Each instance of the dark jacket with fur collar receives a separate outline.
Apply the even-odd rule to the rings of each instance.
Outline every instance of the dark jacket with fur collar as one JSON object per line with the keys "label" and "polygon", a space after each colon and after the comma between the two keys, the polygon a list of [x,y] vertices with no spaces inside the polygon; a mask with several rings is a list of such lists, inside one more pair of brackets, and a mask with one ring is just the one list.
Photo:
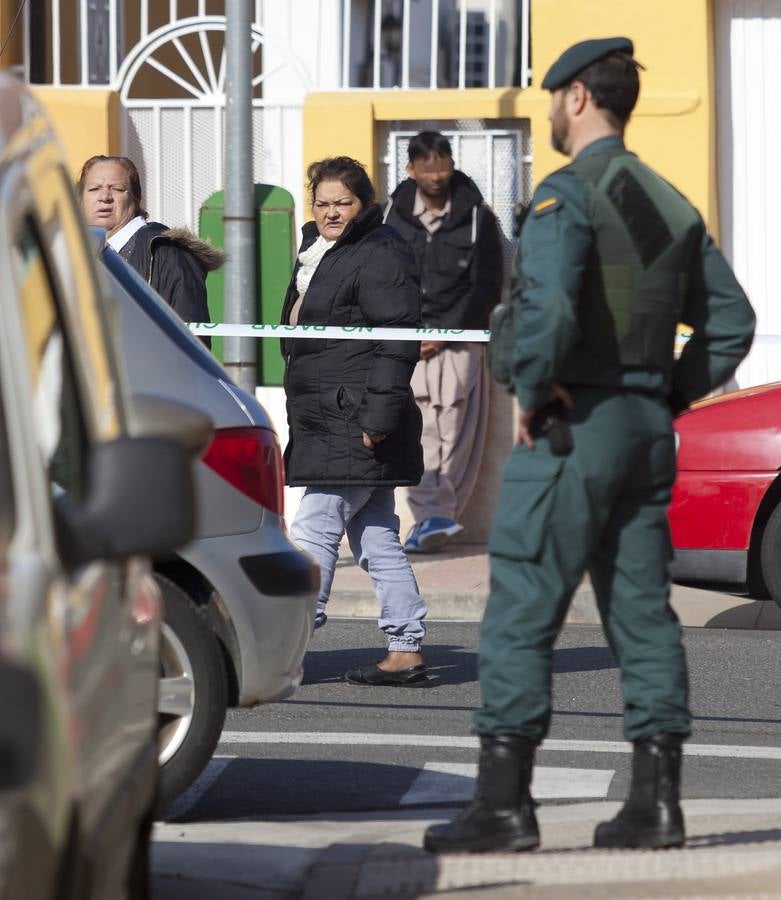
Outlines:
{"label": "dark jacket with fur collar", "polygon": [[208,272],[220,267],[224,261],[224,253],[199,238],[186,228],[171,229],[157,222],[149,222],[135,233],[120,251],[120,255],[162,296],[185,322],[210,322],[204,278]]}
{"label": "dark jacket with fur collar", "polygon": [[[286,362],[285,384],[290,438],[284,455],[288,485],[341,485],[392,486],[417,484],[422,474],[421,417],[409,386],[421,345],[416,341],[304,339],[282,341]],[[298,325],[420,327],[420,294],[414,258],[409,247],[395,230],[382,224],[381,207],[373,205],[358,215],[323,257],[310,282],[299,311]],[[286,325],[298,294],[296,286],[297,262],[284,303],[282,321]],[[319,236],[315,222],[303,226],[303,240],[299,252],[310,246]],[[362,432],[387,436],[372,448],[363,446]]]}
{"label": "dark jacket with fur collar", "polygon": [[456,170],[451,180],[451,212],[432,236],[413,214],[417,185],[413,179],[404,180],[394,192],[386,209],[386,223],[395,227],[413,247],[421,281],[423,322],[429,327],[480,329],[488,327],[490,312],[500,299],[502,283],[502,242],[496,218],[475,184],[466,174]]}

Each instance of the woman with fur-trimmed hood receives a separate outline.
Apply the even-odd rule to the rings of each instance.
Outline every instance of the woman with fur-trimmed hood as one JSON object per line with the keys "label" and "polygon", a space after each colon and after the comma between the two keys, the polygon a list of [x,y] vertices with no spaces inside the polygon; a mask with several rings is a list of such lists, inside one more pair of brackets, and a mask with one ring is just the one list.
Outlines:
{"label": "woman with fur-trimmed hood", "polygon": [[87,223],[107,229],[107,243],[121,256],[161,295],[185,322],[209,322],[205,279],[208,272],[220,267],[224,261],[224,253],[202,240],[185,228],[170,228],[160,223],[147,221],[149,215],[143,207],[139,172],[134,163],[127,157],[97,155],[87,160],[82,168],[77,185],[77,190]]}

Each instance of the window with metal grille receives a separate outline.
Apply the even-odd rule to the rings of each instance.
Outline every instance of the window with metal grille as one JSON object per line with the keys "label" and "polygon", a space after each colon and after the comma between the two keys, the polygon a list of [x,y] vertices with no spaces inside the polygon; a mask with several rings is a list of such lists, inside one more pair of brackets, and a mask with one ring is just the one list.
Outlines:
{"label": "window with metal grille", "polygon": [[408,88],[529,86],[530,0],[341,0],[342,40],[341,85],[343,89],[368,88]]}
{"label": "window with metal grille", "polygon": [[509,120],[416,121],[390,122],[385,124],[382,144],[384,151],[382,156],[377,187],[379,197],[384,198],[390,195],[399,183],[407,177],[405,169],[408,161],[407,147],[412,136],[423,130],[437,130],[451,141],[455,166],[471,177],[496,215],[504,238],[505,271],[508,271],[516,240],[512,232],[517,204],[530,202],[532,190],[530,121],[513,119]]}

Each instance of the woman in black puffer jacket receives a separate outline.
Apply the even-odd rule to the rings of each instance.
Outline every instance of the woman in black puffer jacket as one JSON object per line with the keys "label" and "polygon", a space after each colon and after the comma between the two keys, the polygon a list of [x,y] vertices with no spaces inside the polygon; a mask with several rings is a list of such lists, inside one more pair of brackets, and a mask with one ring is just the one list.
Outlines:
{"label": "woman in black puffer jacket", "polygon": [[[427,679],[421,653],[426,608],[398,535],[399,521],[395,514],[394,487],[417,484],[422,474],[421,417],[408,384],[419,355],[418,341],[304,339],[282,341],[286,364],[285,384],[290,438],[285,454],[287,484],[307,486],[290,532],[293,539],[316,558],[321,567],[321,585],[315,628],[326,624],[326,609],[342,537],[346,532],[357,563],[370,573],[381,607],[379,625],[388,637],[388,655],[378,663],[348,671],[346,678],[353,683],[411,685]],[[314,221],[304,225],[302,246],[283,308],[283,324],[314,325],[420,327],[421,299],[414,258],[410,247],[393,228],[383,225],[380,207],[375,204],[373,187],[363,167],[351,158],[339,157],[311,164],[308,171]]]}

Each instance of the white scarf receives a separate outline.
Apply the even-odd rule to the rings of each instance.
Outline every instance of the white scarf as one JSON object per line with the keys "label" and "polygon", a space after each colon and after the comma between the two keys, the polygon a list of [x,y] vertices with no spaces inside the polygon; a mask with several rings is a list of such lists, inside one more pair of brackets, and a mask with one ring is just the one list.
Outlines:
{"label": "white scarf", "polygon": [[336,241],[328,241],[320,234],[315,242],[308,248],[299,254],[298,259],[301,264],[297,274],[296,285],[299,295],[303,297],[320,262],[327,251],[334,245]]}

